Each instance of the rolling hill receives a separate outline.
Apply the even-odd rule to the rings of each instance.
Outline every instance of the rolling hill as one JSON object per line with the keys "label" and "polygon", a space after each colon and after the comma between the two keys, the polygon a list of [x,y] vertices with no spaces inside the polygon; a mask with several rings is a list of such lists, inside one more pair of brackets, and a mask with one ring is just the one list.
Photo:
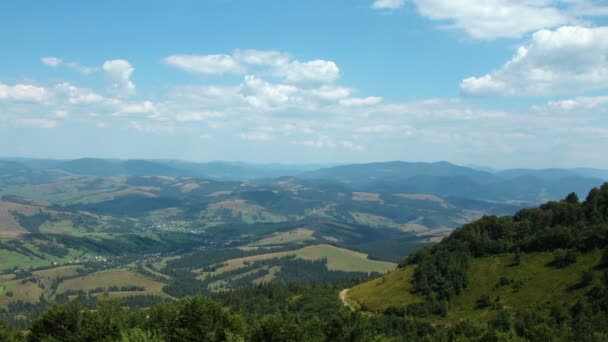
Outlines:
{"label": "rolling hill", "polygon": [[[392,316],[408,317],[438,324],[459,325],[464,320],[484,322],[510,330],[514,319],[525,325],[514,325],[517,334],[531,340],[545,340],[550,332],[569,327],[570,331],[580,331],[582,340],[593,340],[592,335],[603,330],[607,312],[608,294],[608,182],[601,187],[591,190],[585,201],[580,202],[573,192],[560,202],[549,202],[537,208],[525,209],[512,216],[498,217],[486,217],[457,229],[452,235],[438,244],[409,255],[397,270],[377,279],[356,286],[343,292],[343,301],[352,308]],[[584,321],[585,326],[576,326]]]}

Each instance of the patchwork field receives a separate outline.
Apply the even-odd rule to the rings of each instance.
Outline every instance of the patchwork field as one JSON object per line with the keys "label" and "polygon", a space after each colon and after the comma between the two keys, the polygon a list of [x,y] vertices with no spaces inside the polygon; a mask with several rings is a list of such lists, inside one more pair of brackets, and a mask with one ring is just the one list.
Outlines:
{"label": "patchwork field", "polygon": [[313,233],[315,232],[311,230],[303,228],[299,228],[292,231],[285,232],[281,233],[276,233],[271,236],[267,238],[262,239],[255,243],[255,245],[260,246],[267,246],[287,244],[294,243],[301,243],[307,241],[314,240]]}
{"label": "patchwork field", "polygon": [[369,273],[374,272],[385,273],[395,268],[397,264],[388,262],[372,260],[368,259],[366,254],[324,244],[320,245],[308,246],[297,250],[282,252],[264,254],[247,257],[228,260],[225,265],[214,272],[214,275],[244,267],[249,263],[256,261],[274,259],[289,256],[293,256],[307,260],[314,260],[327,259],[327,268],[331,270],[353,272],[365,272]]}
{"label": "patchwork field", "polygon": [[435,202],[441,205],[442,207],[447,208],[449,207],[449,204],[445,202],[445,200],[438,196],[430,194],[405,194],[399,193],[401,194],[394,194],[395,197],[414,200],[430,201]]}
{"label": "patchwork field", "polygon": [[383,202],[380,198],[380,194],[378,193],[358,192],[353,192],[352,195],[352,199],[356,201],[364,201]]}
{"label": "patchwork field", "polygon": [[227,200],[213,203],[209,205],[203,213],[203,219],[210,222],[225,222],[227,219],[236,218],[245,223],[267,222],[267,223],[287,221],[287,218],[267,211],[264,207],[243,200],[237,199],[235,200]]}
{"label": "patchwork field", "polygon": [[57,289],[57,293],[61,293],[67,290],[92,290],[100,287],[107,288],[111,286],[131,286],[135,285],[144,287],[145,291],[160,292],[164,284],[162,283],[148,278],[135,272],[124,269],[103,271],[82,277],[67,280],[61,283]]}

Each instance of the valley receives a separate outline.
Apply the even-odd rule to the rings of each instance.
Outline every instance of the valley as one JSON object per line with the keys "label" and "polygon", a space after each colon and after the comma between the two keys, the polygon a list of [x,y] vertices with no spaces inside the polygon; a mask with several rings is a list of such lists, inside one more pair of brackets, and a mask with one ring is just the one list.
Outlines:
{"label": "valley", "polygon": [[[52,303],[64,303],[79,297],[92,304],[101,298],[117,298],[147,305],[189,297],[199,293],[216,294],[269,283],[332,284],[377,278],[383,283],[372,286],[365,284],[350,289],[344,299],[354,308],[382,312],[387,308],[380,298],[390,297],[398,305],[419,301],[406,288],[410,274],[396,267],[408,254],[441,241],[456,228],[483,216],[512,214],[521,209],[521,204],[513,205],[516,199],[504,194],[491,199],[455,197],[435,189],[452,176],[467,177],[469,183],[487,184],[499,176],[446,164],[402,164],[355,165],[338,180],[329,170],[307,171],[277,178],[219,179],[201,176],[192,170],[174,169],[174,164],[137,161],[80,160],[57,163],[44,168],[31,168],[13,161],[4,163],[0,180],[0,309],[1,318],[21,325]],[[431,183],[423,182],[411,188],[411,180],[421,175],[438,177]],[[547,188],[541,188],[527,200],[549,195]],[[583,184],[600,181],[581,177]],[[538,184],[552,180],[538,178]],[[374,180],[374,184],[364,181],[365,177]]]}

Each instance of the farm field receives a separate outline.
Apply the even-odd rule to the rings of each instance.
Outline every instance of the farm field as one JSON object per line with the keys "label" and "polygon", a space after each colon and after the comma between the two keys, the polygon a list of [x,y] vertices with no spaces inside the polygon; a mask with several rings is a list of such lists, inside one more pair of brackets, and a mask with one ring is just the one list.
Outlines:
{"label": "farm field", "polygon": [[159,292],[164,284],[150,279],[142,275],[126,269],[115,269],[111,270],[103,271],[81,277],[67,280],[61,283],[57,289],[58,294],[64,292],[67,290],[82,290],[86,291],[95,289],[100,287],[107,288],[111,286],[116,286],[120,287],[125,286],[143,286],[147,292],[148,291]]}
{"label": "farm field", "polygon": [[224,272],[231,271],[244,267],[249,263],[257,261],[273,259],[291,256],[306,260],[314,260],[327,259],[327,268],[330,270],[352,272],[364,272],[369,273],[374,272],[385,273],[397,267],[395,263],[373,260],[369,260],[365,254],[329,245],[323,244],[321,245],[314,245],[291,251],[263,254],[247,257],[232,259],[225,262],[226,265],[218,269],[214,274],[220,274]]}

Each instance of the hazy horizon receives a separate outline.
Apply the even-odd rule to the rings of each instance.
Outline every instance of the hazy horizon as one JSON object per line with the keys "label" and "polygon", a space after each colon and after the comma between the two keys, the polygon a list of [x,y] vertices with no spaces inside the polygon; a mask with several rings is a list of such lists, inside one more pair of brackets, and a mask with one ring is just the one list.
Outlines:
{"label": "hazy horizon", "polygon": [[553,166],[539,167],[514,166],[503,168],[480,164],[464,164],[458,163],[448,160],[433,160],[429,161],[409,160],[384,160],[372,161],[350,162],[309,162],[305,163],[301,162],[266,162],[235,160],[197,160],[166,158],[127,158],[105,157],[87,157],[65,158],[21,157],[9,156],[0,156],[0,160],[10,160],[14,161],[25,160],[36,160],[69,161],[88,159],[97,160],[118,161],[137,160],[157,162],[178,162],[200,164],[225,163],[226,164],[241,164],[253,166],[263,166],[270,167],[274,166],[281,167],[298,167],[310,169],[319,168],[328,168],[340,166],[391,163],[397,162],[408,163],[426,163],[430,164],[443,163],[448,163],[454,165],[483,171],[496,172],[519,169],[536,170],[540,170],[561,169],[565,170],[586,169],[592,169],[604,171],[608,171],[608,168],[595,167],[591,166],[581,166],[581,165],[557,167]]}

